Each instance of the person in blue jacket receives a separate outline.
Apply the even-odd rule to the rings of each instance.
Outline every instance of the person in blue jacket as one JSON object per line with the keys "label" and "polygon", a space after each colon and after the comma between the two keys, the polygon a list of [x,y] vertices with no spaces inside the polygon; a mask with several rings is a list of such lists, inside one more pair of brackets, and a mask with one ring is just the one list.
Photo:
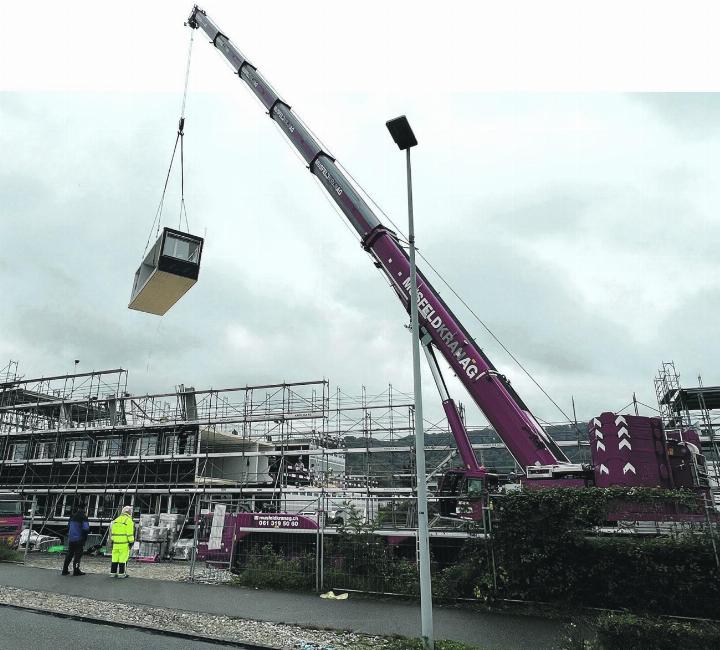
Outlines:
{"label": "person in blue jacket", "polygon": [[73,576],[81,576],[86,574],[80,570],[80,562],[90,528],[88,519],[83,507],[76,507],[73,511],[69,522],[68,531],[68,549],[63,566],[62,575],[69,575],[69,567],[71,560],[73,563]]}

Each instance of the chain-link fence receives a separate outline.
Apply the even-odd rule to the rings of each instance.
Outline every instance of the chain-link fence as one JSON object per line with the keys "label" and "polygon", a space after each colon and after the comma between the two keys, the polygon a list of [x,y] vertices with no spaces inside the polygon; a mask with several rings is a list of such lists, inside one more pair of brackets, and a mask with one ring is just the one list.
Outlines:
{"label": "chain-link fence", "polygon": [[[340,499],[335,496],[322,495],[302,504],[300,513],[274,512],[284,503],[266,504],[266,512],[235,512],[223,504],[216,505],[212,512],[199,513],[195,527],[196,552],[189,554],[188,573],[191,580],[231,580],[241,585],[322,592],[333,589],[389,594],[416,594],[418,590],[418,559],[417,506],[414,498],[407,496],[384,498],[368,496]],[[462,520],[441,517],[437,502],[431,511],[432,524],[430,535],[433,570],[441,571],[458,559],[467,540],[485,538],[484,521]]]}
{"label": "chain-link fence", "polygon": [[[457,499],[432,497],[429,509],[431,569],[434,593],[441,598],[480,598],[543,599],[569,594],[591,605],[606,605],[608,580],[630,585],[645,579],[641,567],[652,563],[657,595],[695,583],[686,576],[717,571],[720,533],[716,516],[693,496],[680,492],[672,502],[668,493],[629,491],[625,502],[600,490],[551,492],[527,490],[492,496]],[[346,498],[322,494],[294,500],[298,512],[290,511],[290,499],[266,500],[252,512],[244,499],[193,502],[189,515],[141,515],[136,528],[137,547],[130,562],[130,572],[140,577],[238,584],[262,588],[323,592],[332,590],[387,594],[415,595],[419,591],[417,504],[410,494],[382,497],[355,494]],[[49,553],[33,544],[27,559],[32,562]],[[101,570],[107,570],[108,557],[96,558]],[[617,595],[607,602],[627,603]],[[693,593],[689,588],[683,597],[692,601]],[[60,552],[51,560],[60,567]]]}

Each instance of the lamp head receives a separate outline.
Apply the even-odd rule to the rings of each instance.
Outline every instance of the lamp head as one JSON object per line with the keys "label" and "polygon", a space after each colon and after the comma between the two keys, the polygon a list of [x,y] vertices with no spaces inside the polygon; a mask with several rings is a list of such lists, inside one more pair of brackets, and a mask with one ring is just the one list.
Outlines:
{"label": "lamp head", "polygon": [[386,125],[393,139],[401,150],[405,150],[415,146],[418,144],[417,140],[412,130],[406,117],[403,115],[386,122]]}

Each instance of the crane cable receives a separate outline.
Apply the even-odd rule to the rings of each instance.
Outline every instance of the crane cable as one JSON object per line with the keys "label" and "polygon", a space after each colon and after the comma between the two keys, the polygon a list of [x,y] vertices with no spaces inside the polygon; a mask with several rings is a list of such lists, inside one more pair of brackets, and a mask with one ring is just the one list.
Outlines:
{"label": "crane cable", "polygon": [[184,215],[187,229],[189,231],[186,206],[184,198],[184,136],[185,114],[190,68],[193,41],[194,39],[194,30],[190,30],[190,42],[189,42],[181,112],[175,141],[162,193],[150,231],[142,257],[144,258],[153,235],[153,231],[155,231],[155,237],[158,237],[162,220],[162,212],[164,205],[165,197],[179,143],[180,145],[181,202],[180,209],[180,217],[179,230],[182,226],[182,219]]}
{"label": "crane cable", "polygon": [[182,105],[181,110],[181,116],[178,131],[178,136],[180,140],[180,150],[181,190],[181,201],[179,221],[179,229],[182,229],[182,219],[184,215],[187,230],[189,233],[189,225],[187,217],[187,211],[184,196],[184,132],[185,110],[187,97],[191,58],[194,33],[194,30],[190,30],[190,40],[188,48],[188,52],[185,79]]}

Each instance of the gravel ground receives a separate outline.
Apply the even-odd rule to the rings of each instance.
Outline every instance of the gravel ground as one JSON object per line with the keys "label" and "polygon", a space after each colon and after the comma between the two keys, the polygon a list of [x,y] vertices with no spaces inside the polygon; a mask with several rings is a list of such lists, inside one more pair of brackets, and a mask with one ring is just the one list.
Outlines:
{"label": "gravel ground", "polygon": [[[176,581],[183,581],[189,578],[190,563],[185,561],[153,563],[137,562],[131,559],[128,565],[128,570],[134,577]],[[30,552],[27,558],[27,566],[42,568],[51,568],[61,570],[65,555]],[[110,557],[84,556],[81,562],[81,569],[88,573],[110,573]],[[196,566],[195,575],[198,581],[211,582],[216,572],[209,574],[199,562]],[[230,581],[230,576],[223,576],[223,581]]]}
{"label": "gravel ground", "polygon": [[358,634],[351,632],[338,632],[304,629],[295,625],[276,624],[230,617],[151,607],[137,606],[65,595],[0,586],[0,603],[29,607],[76,615],[83,615],[109,621],[145,626],[150,628],[196,634],[209,637],[267,646],[278,649],[303,648],[310,644],[319,649],[336,650],[343,649],[366,650],[385,647],[389,642],[385,638]]}

